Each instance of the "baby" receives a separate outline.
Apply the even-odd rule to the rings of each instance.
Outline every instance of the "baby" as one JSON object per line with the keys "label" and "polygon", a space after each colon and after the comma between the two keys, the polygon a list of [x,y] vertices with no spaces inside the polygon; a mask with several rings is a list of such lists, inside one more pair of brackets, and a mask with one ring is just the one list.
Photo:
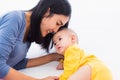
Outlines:
{"label": "baby", "polygon": [[91,54],[86,54],[83,50],[78,47],[78,38],[75,32],[70,29],[66,28],[59,30],[53,37],[53,42],[56,50],[58,54],[62,54],[64,57],[63,65],[64,69],[64,71],[61,75],[59,79],[60,80],[112,80],[112,75],[110,71],[106,65],[95,56]]}

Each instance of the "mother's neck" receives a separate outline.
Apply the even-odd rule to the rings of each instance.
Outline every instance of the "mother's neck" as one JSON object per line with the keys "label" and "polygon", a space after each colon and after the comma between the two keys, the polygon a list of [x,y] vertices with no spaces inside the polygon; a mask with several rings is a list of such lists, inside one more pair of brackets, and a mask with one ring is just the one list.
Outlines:
{"label": "mother's neck", "polygon": [[30,21],[31,17],[30,19],[32,12],[25,12],[26,23],[25,28],[24,40],[22,41],[26,41],[27,37],[30,27]]}

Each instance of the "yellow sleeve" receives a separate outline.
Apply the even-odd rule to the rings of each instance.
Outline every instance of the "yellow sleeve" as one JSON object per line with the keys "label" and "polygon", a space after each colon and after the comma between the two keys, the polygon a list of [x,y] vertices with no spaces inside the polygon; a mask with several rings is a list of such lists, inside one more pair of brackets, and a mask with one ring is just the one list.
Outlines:
{"label": "yellow sleeve", "polygon": [[62,75],[60,76],[60,80],[66,80],[79,68],[80,58],[80,50],[79,49],[74,47],[71,47],[67,49],[65,53],[64,60],[64,71]]}

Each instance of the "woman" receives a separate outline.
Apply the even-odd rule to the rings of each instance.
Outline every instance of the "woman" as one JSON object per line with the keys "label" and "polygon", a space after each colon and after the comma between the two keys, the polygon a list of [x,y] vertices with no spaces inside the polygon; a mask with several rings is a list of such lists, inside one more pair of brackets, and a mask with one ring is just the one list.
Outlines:
{"label": "woman", "polygon": [[[17,71],[19,69],[36,66],[46,63],[51,61],[58,60],[63,57],[63,56],[53,53],[54,54],[49,54],[45,56],[40,57],[31,59],[26,59],[26,54],[32,42],[37,42],[35,43],[41,44],[42,48],[49,52],[49,47],[53,33],[57,32],[59,28],[67,27],[70,19],[71,13],[71,7],[68,1],[66,0],[40,0],[36,6],[30,10],[28,11],[13,11],[6,14],[0,17],[0,79],[9,80],[36,80],[36,79],[25,75]],[[41,79],[37,79],[37,80],[55,80],[59,78],[55,76],[51,77],[52,76],[45,78]]]}

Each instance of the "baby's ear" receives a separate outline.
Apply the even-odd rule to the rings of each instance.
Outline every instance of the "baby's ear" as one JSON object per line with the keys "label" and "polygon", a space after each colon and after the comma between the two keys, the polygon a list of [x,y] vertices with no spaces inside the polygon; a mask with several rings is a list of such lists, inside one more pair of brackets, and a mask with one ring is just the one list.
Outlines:
{"label": "baby's ear", "polygon": [[77,36],[73,35],[71,37],[72,42],[75,43],[76,43],[76,37]]}

